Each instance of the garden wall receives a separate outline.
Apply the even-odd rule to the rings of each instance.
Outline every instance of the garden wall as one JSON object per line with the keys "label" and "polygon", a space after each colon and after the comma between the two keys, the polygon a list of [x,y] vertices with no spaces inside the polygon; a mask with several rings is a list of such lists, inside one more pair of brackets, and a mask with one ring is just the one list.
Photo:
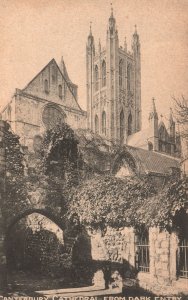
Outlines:
{"label": "garden wall", "polygon": [[104,235],[99,230],[91,234],[92,256],[93,260],[110,260],[112,265],[116,263],[123,265],[123,274],[123,278],[131,278],[135,277],[135,283],[137,282],[144,289],[162,293],[162,290],[165,286],[164,293],[169,294],[180,292],[188,292],[188,280],[183,278],[177,278],[176,261],[178,245],[178,238],[176,234],[163,230],[162,231],[158,228],[149,228],[149,254],[150,260],[148,273],[140,272],[136,271],[136,259],[135,259],[137,247],[135,241],[135,230],[132,228],[122,228],[116,229],[109,227]]}

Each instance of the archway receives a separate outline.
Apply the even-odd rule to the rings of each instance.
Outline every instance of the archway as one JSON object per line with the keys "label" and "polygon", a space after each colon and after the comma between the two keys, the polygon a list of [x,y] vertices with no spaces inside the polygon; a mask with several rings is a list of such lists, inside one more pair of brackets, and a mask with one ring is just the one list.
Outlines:
{"label": "archway", "polygon": [[62,256],[66,254],[64,239],[64,227],[60,219],[48,211],[37,209],[31,209],[14,218],[7,228],[5,244],[7,259],[8,281],[12,289],[22,290],[37,289],[37,286],[43,289],[49,287],[54,288],[59,287],[54,280],[60,276],[63,277],[63,261]]}
{"label": "archway", "polygon": [[[87,263],[92,261],[90,245],[90,238],[87,234],[85,227],[76,225],[68,219],[66,222],[56,215],[46,209],[35,209],[33,208],[25,211],[16,217],[8,224],[6,234],[6,244],[7,260],[9,284],[12,288],[12,291],[19,290],[17,291],[39,290],[72,287],[74,282],[74,287],[92,285],[93,271]],[[89,277],[87,272],[88,268],[90,269]]]}
{"label": "archway", "polygon": [[124,150],[116,156],[113,162],[112,167],[112,173],[117,177],[121,178],[129,176],[135,176],[137,173],[137,166],[136,162],[134,158],[129,152],[128,150]]}

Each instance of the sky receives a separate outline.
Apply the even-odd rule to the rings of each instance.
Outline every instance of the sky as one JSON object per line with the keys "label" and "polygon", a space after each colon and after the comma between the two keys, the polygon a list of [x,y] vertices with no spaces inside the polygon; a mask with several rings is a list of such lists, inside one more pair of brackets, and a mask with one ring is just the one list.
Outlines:
{"label": "sky", "polygon": [[[86,44],[90,23],[92,21],[92,30],[97,48],[99,37],[103,46],[105,46],[106,32],[111,9],[111,1],[104,0],[15,0],[0,0],[0,30],[1,34],[0,45],[1,68],[0,75],[0,104],[1,108],[10,100],[16,88],[22,89],[53,57],[59,63],[62,55],[63,56],[70,78],[78,87],[79,102],[82,108],[86,110]],[[151,104],[151,98],[155,96],[158,113],[168,120],[169,108],[173,106],[172,95],[178,98],[182,95],[188,97],[188,0],[113,0],[112,4],[117,25],[120,45],[123,46],[126,35],[129,50],[131,47],[131,41],[135,23],[136,24],[141,44],[141,75],[143,124],[146,124]]]}

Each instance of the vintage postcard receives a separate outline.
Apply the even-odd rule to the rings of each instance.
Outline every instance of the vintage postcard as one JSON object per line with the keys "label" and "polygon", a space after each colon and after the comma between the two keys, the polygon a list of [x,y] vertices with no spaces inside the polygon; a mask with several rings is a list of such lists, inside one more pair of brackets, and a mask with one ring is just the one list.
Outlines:
{"label": "vintage postcard", "polygon": [[36,0],[0,0],[0,55],[1,59],[0,88],[0,300],[188,300],[188,84],[188,0],[182,0]]}

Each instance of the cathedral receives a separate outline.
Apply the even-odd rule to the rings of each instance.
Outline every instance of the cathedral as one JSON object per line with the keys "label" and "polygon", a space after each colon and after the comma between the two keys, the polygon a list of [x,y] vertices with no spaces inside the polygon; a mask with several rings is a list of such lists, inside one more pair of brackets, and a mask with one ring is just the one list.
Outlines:
{"label": "cathedral", "polygon": [[132,52],[127,51],[126,39],[123,47],[119,46],[118,32],[116,26],[116,21],[113,15],[113,9],[109,21],[106,37],[106,44],[105,48],[102,48],[100,42],[96,51],[94,39],[90,28],[90,33],[88,37],[86,52],[87,88],[87,127],[103,136],[107,139],[119,144],[123,144],[126,143],[127,137],[141,129],[141,81],[140,58],[140,46],[139,37],[136,30],[133,35]]}
{"label": "cathedral", "polygon": [[27,84],[25,88],[16,90],[11,100],[2,111],[2,118],[9,121],[14,132],[20,136],[21,143],[31,151],[34,149],[35,143],[41,139],[44,131],[58,123],[65,122],[69,124],[75,130],[80,128],[89,130],[100,136],[105,140],[116,145],[125,145],[152,151],[159,152],[174,156],[179,157],[181,151],[180,138],[176,131],[175,124],[172,113],[170,112],[168,124],[158,120],[158,114],[156,108],[154,98],[151,102],[151,108],[148,120],[148,128],[143,130],[141,124],[141,60],[140,41],[136,26],[132,38],[131,52],[127,50],[126,37],[122,48],[119,44],[118,32],[114,15],[111,9],[106,36],[106,45],[102,48],[100,40],[96,48],[94,38],[90,25],[90,31],[87,39],[86,50],[86,78],[87,100],[87,113],[81,108],[78,101],[77,90],[78,86],[71,81],[66,68],[63,57],[58,65],[54,58]]}
{"label": "cathedral", "polygon": [[16,90],[11,100],[3,110],[2,113],[2,119],[9,121],[14,132],[20,136],[20,141],[23,146],[27,147],[29,151],[33,151],[37,143],[39,143],[45,130],[50,128],[57,124],[64,122],[68,123],[73,129],[81,128],[85,128],[86,120],[86,112],[82,110],[78,102],[77,91],[77,86],[70,79],[63,59],[62,57],[60,64],[58,65],[54,58],[28,83],[24,89],[16,89]]}

